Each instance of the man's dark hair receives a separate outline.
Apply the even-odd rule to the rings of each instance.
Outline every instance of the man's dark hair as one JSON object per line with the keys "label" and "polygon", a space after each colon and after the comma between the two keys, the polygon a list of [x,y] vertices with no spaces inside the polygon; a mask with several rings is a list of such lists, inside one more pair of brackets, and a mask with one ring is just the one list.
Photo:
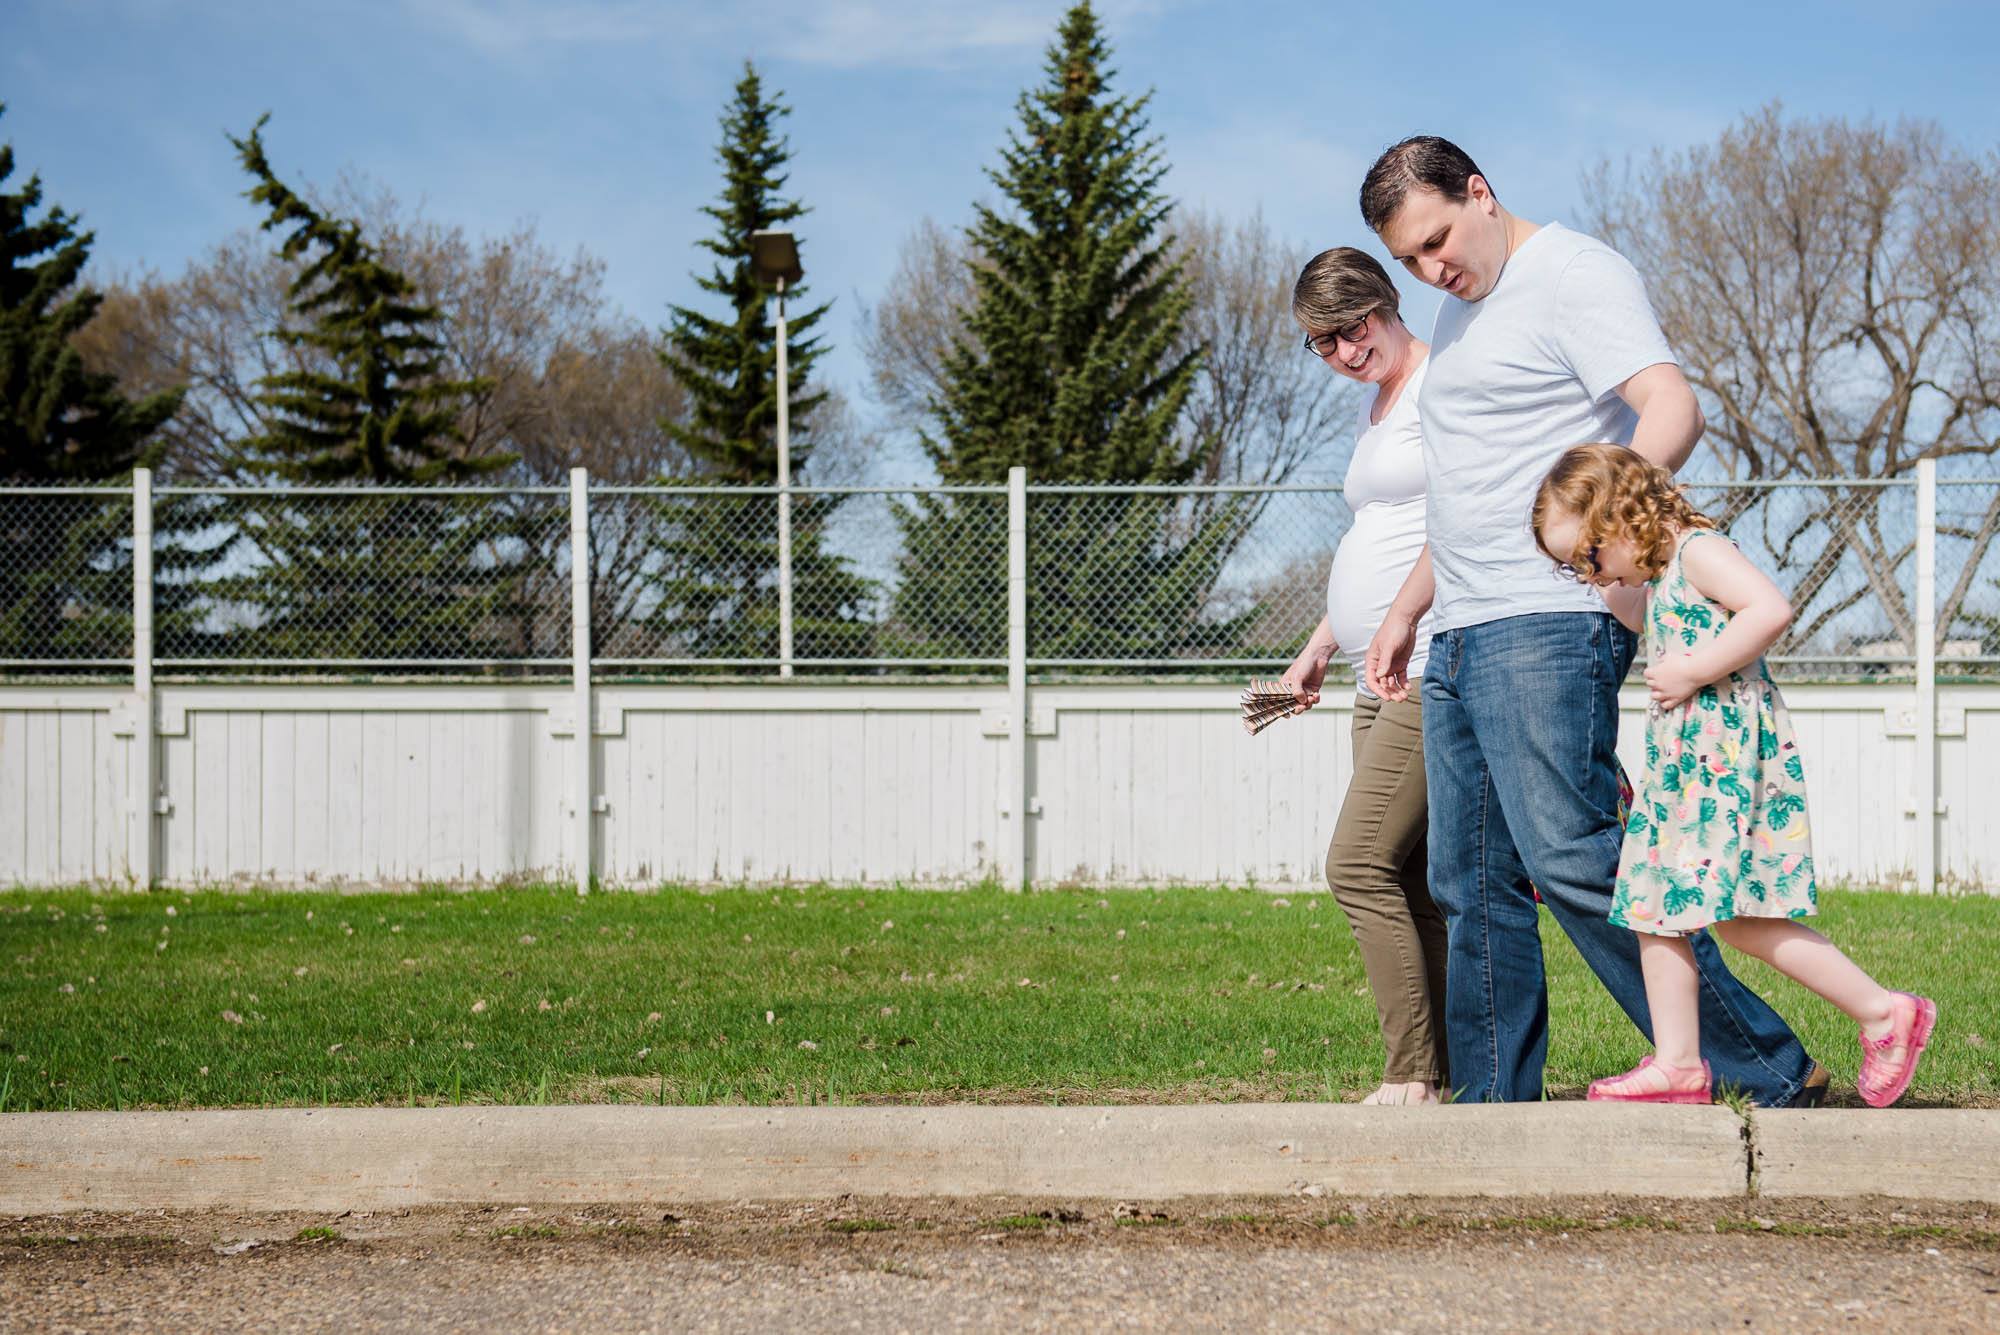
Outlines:
{"label": "man's dark hair", "polygon": [[1365,224],[1378,234],[1401,207],[1411,188],[1429,188],[1454,203],[1463,203],[1468,197],[1468,180],[1474,175],[1483,175],[1469,156],[1454,143],[1437,136],[1424,135],[1407,138],[1384,151],[1365,176],[1360,193],[1360,205]]}

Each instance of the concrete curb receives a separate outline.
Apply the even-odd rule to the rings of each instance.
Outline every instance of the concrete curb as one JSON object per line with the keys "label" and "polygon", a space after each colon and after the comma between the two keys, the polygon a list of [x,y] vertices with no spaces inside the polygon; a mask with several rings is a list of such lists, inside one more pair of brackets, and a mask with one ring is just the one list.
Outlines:
{"label": "concrete curb", "polygon": [[1829,1113],[1791,1110],[1758,1110],[1754,1116],[1754,1157],[1759,1195],[1828,1197],[1876,1194],[1917,1199],[2000,1202],[2000,1112],[1977,1110],[1887,1109],[1881,1111]]}
{"label": "concrete curb", "polygon": [[818,1198],[841,1194],[970,1196],[996,1194],[1147,1199],[1232,1194],[1506,1195],[1603,1192],[1716,1198],[1744,1192],[1749,1168],[1741,1121],[1728,1110],[1571,1104],[1402,1109],[1301,1103],[1188,1106],[846,1108],[581,1106],[516,1108],[334,1109],[155,1113],[35,1113],[0,1116],[0,1213],[162,1208],[347,1209],[458,1203],[588,1202]]}
{"label": "concrete curb", "polygon": [[1756,1112],[1752,1127],[1726,1108],[1553,1104],[1405,1109],[1309,1104],[1060,1107],[808,1108],[591,1106],[0,1114],[0,1214],[149,1209],[333,1210],[452,1204],[803,1199],[858,1195],[1163,1199],[1207,1195],[1647,1195],[1704,1199],[1760,1194],[2000,1200],[2000,1112]]}

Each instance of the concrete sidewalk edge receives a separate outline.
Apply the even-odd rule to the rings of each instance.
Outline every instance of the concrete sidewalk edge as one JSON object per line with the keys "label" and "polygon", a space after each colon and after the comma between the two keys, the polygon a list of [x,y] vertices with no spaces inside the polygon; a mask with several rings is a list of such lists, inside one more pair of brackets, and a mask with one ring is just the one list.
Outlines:
{"label": "concrete sidewalk edge", "polygon": [[1553,1104],[1403,1109],[1308,1103],[1044,1108],[972,1106],[863,1108],[571,1106],[0,1114],[0,1213],[22,1215],[91,1210],[235,1208],[250,1211],[368,1209],[448,1204],[809,1199],[840,1195],[1022,1195],[1149,1200],[1208,1195],[1649,1195],[1704,1199],[1750,1194],[2000,1200],[2000,1113],[1951,1110],[1756,1112],[1750,1124],[1726,1108]]}

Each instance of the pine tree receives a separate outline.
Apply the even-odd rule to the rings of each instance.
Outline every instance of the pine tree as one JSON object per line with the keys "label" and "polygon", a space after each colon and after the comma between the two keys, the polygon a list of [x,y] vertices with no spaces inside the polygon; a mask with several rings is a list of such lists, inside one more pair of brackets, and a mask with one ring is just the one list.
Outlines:
{"label": "pine tree", "polygon": [[[444,379],[435,327],[441,315],[415,299],[412,281],[384,261],[356,222],[323,214],[274,175],[261,139],[264,117],[246,139],[231,139],[255,184],[247,197],[268,210],[263,230],[286,231],[280,254],[303,265],[289,292],[297,324],[271,333],[292,355],[292,368],[264,378],[258,396],[271,429],[242,443],[243,468],[252,477],[289,484],[363,483],[380,487],[466,482],[514,462],[508,455],[466,456],[456,424],[459,409],[484,383]],[[233,581],[225,594],[256,612],[245,639],[261,657],[451,659],[478,654],[498,606],[500,550],[508,545],[490,506],[478,498],[417,495],[285,496],[241,515],[240,526],[258,554],[254,573]]]}
{"label": "pine tree", "polygon": [[[699,243],[716,261],[697,285],[722,300],[727,313],[719,319],[687,307],[673,307],[660,356],[690,394],[691,410],[684,421],[662,420],[662,428],[697,462],[701,483],[773,486],[777,477],[776,331],[769,312],[775,288],[757,277],[751,266],[751,234],[802,218],[807,207],[782,197],[791,150],[777,123],[790,113],[748,62],[723,115],[717,155],[725,177],[719,201],[701,210],[717,223],[717,233]],[[647,626],[686,656],[770,659],[779,653],[776,497],[758,495],[729,499],[701,495],[663,508],[661,603]],[[798,659],[865,656],[873,631],[860,617],[873,585],[822,549],[824,529],[840,498],[804,495],[792,498],[794,645]],[[827,349],[813,333],[829,306],[803,307],[803,283],[786,289],[790,460],[795,480],[808,472],[814,445],[812,416],[827,396],[810,385],[810,371]]]}
{"label": "pine tree", "polygon": [[[94,235],[77,231],[78,218],[54,206],[38,219],[30,217],[42,203],[41,178],[32,175],[17,192],[0,191],[0,482],[77,484],[116,480],[156,462],[162,448],[148,438],[174,413],[182,394],[174,390],[131,400],[120,393],[115,378],[87,370],[71,338],[92,319],[101,295],[78,284]],[[89,495],[0,496],[0,657],[41,659],[120,658],[131,653],[130,510]],[[0,187],[13,175],[14,159],[11,144],[0,144]]]}
{"label": "pine tree", "polygon": [[[1194,477],[1211,442],[1185,439],[1178,425],[1196,381],[1201,349],[1174,354],[1192,296],[1161,229],[1172,204],[1160,190],[1166,170],[1156,139],[1145,138],[1148,95],[1130,99],[1110,93],[1107,46],[1088,2],[1069,10],[1047,55],[1047,80],[1016,103],[1020,122],[989,175],[1011,207],[977,206],[970,230],[975,301],[964,314],[966,332],[944,359],[946,390],[924,445],[944,483],[999,483],[1012,465],[1026,467],[1031,483],[1183,483]],[[1030,497],[1030,654],[1039,657],[1167,656],[1232,639],[1240,627],[1196,624],[1197,610],[1242,526],[1235,506],[1218,506],[1193,523],[1175,497],[1095,493]],[[1005,528],[988,499],[926,497],[902,512],[906,546],[897,610],[901,626],[932,652],[993,657],[1004,651]]]}

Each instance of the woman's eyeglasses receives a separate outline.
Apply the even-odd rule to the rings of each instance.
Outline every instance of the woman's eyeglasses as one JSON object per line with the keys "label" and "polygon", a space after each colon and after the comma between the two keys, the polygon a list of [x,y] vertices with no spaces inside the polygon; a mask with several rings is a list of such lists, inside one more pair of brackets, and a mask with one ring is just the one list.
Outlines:
{"label": "woman's eyeglasses", "polygon": [[1344,341],[1351,345],[1357,344],[1367,337],[1369,317],[1365,316],[1347,325],[1322,334],[1309,334],[1305,337],[1303,347],[1311,354],[1320,357],[1331,356],[1336,349],[1336,340]]}

